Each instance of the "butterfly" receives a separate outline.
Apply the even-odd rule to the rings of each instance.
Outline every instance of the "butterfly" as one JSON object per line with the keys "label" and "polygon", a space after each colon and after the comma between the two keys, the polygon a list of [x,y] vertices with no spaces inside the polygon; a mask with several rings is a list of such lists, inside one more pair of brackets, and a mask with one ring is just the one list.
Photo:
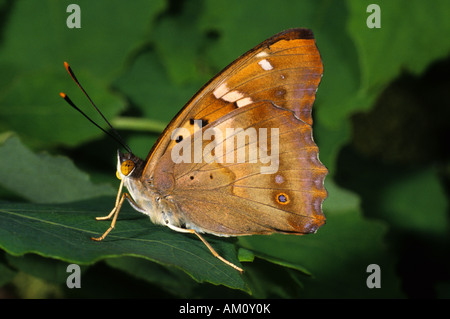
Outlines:
{"label": "butterfly", "polygon": [[[284,31],[273,36],[242,55],[201,88],[188,102],[167,126],[144,160],[134,155],[126,145],[127,153],[117,152],[117,177],[121,180],[114,208],[107,216],[96,218],[100,220],[112,219],[111,227],[101,236],[93,239],[98,241],[103,240],[114,227],[121,207],[126,199],[134,209],[149,216],[153,223],[166,226],[175,231],[194,234],[205,244],[215,257],[241,272],[241,268],[221,257],[203,237],[201,233],[223,236],[242,236],[247,235],[281,233],[301,235],[315,232],[326,222],[321,206],[328,194],[323,183],[328,171],[318,158],[318,148],[313,139],[311,110],[323,72],[322,61],[312,32],[307,29],[298,28]],[[66,68],[78,84],[67,63]],[[69,98],[62,92],[61,97]]]}

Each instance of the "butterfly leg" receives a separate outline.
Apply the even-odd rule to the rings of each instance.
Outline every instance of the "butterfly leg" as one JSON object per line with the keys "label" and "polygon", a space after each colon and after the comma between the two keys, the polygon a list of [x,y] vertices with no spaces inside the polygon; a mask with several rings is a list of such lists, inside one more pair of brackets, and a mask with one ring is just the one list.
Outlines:
{"label": "butterfly leg", "polygon": [[226,264],[237,270],[242,274],[243,273],[243,269],[239,267],[228,261],[218,254],[213,248],[199,233],[192,229],[189,229],[181,228],[171,225],[166,225],[170,228],[176,231],[181,232],[195,234],[207,247],[214,256]]}
{"label": "butterfly leg", "polygon": [[226,264],[237,270],[241,273],[243,273],[243,269],[239,267],[228,261],[218,254],[208,242],[198,233],[194,230],[190,230],[190,232],[194,233],[208,248],[214,256]]}
{"label": "butterfly leg", "polygon": [[114,215],[111,225],[108,229],[102,236],[98,237],[91,237],[92,240],[99,241],[103,240],[114,227],[117,219],[118,214],[125,199],[132,200],[128,193],[124,193],[120,196],[122,191],[123,185],[123,180],[120,185],[118,194],[116,199],[116,203],[115,206],[108,216],[101,217],[97,217],[96,220],[105,220],[110,218]]}
{"label": "butterfly leg", "polygon": [[96,220],[105,220],[109,219],[113,216],[117,209],[119,202],[121,198],[121,196],[120,196],[122,192],[123,186],[123,180],[121,180],[121,181],[116,199],[114,208],[112,210],[107,216],[100,217],[96,217]]}

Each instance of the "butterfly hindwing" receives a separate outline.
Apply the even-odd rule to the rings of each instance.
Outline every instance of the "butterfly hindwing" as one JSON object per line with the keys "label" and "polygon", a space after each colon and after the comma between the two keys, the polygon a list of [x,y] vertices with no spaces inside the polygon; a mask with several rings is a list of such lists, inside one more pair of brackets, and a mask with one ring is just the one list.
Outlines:
{"label": "butterfly hindwing", "polygon": [[[328,171],[317,158],[318,149],[312,138],[311,126],[298,119],[289,111],[278,108],[272,102],[261,101],[223,117],[212,125],[201,128],[204,135],[209,129],[216,133],[214,142],[203,139],[201,133],[191,140],[182,140],[180,149],[194,150],[196,142],[202,145],[203,159],[207,159],[210,154],[209,161],[205,160],[195,163],[193,156],[189,163],[176,163],[178,153],[164,155],[156,169],[163,176],[171,176],[171,184],[160,183],[160,179],[155,179],[155,186],[169,199],[176,204],[192,228],[196,227],[206,232],[221,235],[263,234],[276,232],[297,233],[306,233],[313,232],[325,222],[321,206],[327,194],[322,183]],[[227,129],[237,125],[243,129],[239,134],[248,133],[250,128],[257,132],[265,132],[252,142],[248,137],[242,148],[236,148],[238,138],[236,134],[227,136]],[[245,160],[238,163],[237,158],[239,151],[243,151]],[[206,149],[212,143],[215,147]],[[226,147],[234,144],[231,150]],[[230,161],[229,154],[234,153]]]}

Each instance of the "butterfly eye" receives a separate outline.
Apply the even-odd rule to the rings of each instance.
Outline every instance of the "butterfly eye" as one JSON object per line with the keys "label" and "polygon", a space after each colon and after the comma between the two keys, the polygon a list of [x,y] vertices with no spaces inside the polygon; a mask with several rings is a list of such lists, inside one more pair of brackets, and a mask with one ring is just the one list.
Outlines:
{"label": "butterfly eye", "polygon": [[134,168],[135,167],[135,163],[131,160],[127,160],[121,163],[121,165],[120,170],[121,168],[121,173],[126,176],[128,176]]}

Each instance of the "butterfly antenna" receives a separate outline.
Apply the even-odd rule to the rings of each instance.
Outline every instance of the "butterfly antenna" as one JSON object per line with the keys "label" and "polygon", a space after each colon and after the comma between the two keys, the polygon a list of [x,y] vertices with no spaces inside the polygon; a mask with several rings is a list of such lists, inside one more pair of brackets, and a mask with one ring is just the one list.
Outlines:
{"label": "butterfly antenna", "polygon": [[98,112],[111,129],[114,135],[107,131],[101,127],[85,114],[82,110],[77,107],[65,93],[61,92],[60,95],[68,104],[83,115],[87,119],[93,124],[109,136],[115,140],[121,145],[130,153],[132,153],[131,149],[124,141],[120,135],[114,127],[110,123],[102,113],[97,107],[85,90],[79,82],[72,70],[67,62],[64,62],[64,66],[72,78],[88,99],[97,112]]}

